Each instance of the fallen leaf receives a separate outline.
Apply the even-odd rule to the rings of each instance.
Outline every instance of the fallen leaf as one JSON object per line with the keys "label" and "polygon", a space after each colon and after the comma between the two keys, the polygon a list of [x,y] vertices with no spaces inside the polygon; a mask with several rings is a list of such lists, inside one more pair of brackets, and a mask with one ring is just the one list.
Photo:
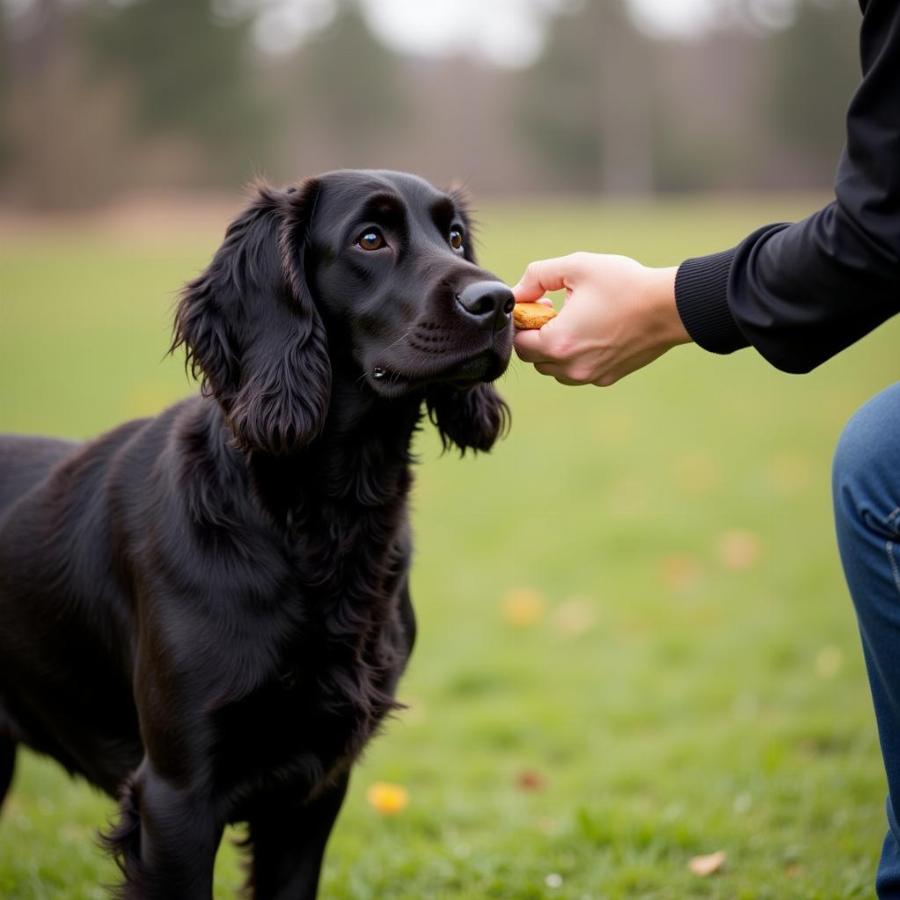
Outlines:
{"label": "fallen leaf", "polygon": [[523,791],[532,792],[536,792],[541,790],[545,787],[546,781],[543,775],[535,770],[527,769],[517,773],[515,781],[518,788]]}
{"label": "fallen leaf", "polygon": [[707,877],[719,871],[723,866],[726,861],[726,853],[722,849],[711,854],[696,856],[690,860],[688,866],[691,872],[701,877]]}
{"label": "fallen leaf", "polygon": [[718,551],[719,559],[726,568],[735,571],[742,571],[750,568],[756,563],[760,555],[761,543],[757,535],[747,530],[732,529],[723,533],[718,542]]}
{"label": "fallen leaf", "polygon": [[405,809],[409,802],[409,793],[403,786],[385,782],[377,782],[370,786],[366,794],[367,800],[372,807],[381,815],[387,816],[394,815]]}
{"label": "fallen leaf", "polygon": [[545,617],[545,604],[541,595],[536,590],[525,588],[517,588],[508,591],[502,601],[501,608],[503,617],[506,622],[514,627],[529,627],[538,623]]}

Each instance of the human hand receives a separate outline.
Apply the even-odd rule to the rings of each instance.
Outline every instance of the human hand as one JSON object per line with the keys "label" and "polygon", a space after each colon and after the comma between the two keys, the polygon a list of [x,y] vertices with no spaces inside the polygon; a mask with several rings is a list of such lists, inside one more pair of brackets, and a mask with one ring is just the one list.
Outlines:
{"label": "human hand", "polygon": [[520,358],[535,365],[537,370],[567,385],[593,384],[605,387],[651,362],[672,347],[691,340],[676,309],[674,286],[677,268],[649,268],[628,257],[580,252],[563,257],[532,262],[513,291],[517,302],[538,302],[547,292],[565,288],[567,292],[564,306],[557,316],[539,330],[516,332],[515,349]]}

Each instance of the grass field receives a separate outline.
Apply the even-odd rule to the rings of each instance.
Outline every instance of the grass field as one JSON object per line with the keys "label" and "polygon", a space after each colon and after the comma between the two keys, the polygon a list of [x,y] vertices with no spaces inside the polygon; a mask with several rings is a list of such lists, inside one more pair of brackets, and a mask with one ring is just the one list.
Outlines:
{"label": "grass field", "polygon": [[[868,898],[884,828],[882,770],[855,624],[834,548],[828,484],[831,453],[844,421],[867,397],[898,378],[896,320],[819,371],[802,378],[779,375],[749,350],[724,359],[683,347],[612,389],[563,388],[516,361],[500,385],[513,410],[513,431],[489,458],[441,457],[433,434],[423,434],[414,503],[417,550],[413,584],[421,636],[400,695],[411,707],[392,722],[359,767],[328,852],[322,896],[374,900],[440,898]],[[180,360],[164,359],[173,293],[208,260],[221,229],[140,231],[70,227],[5,234],[0,246],[0,430],[87,437],[129,416],[152,413],[190,390]],[[799,200],[496,208],[480,211],[483,262],[512,281],[530,258],[587,248],[624,252],[659,265],[727,246],[759,223],[802,215],[812,204]],[[50,763],[23,753],[0,826],[0,896],[12,900],[98,898],[115,871],[94,844],[94,834],[111,817],[112,804]],[[378,780],[399,783],[409,792],[409,806],[393,817],[382,816],[367,803],[366,790]],[[216,896],[230,897],[240,880],[238,854],[230,844],[220,852]],[[688,870],[691,857],[719,850],[728,856],[721,870],[705,879]]]}

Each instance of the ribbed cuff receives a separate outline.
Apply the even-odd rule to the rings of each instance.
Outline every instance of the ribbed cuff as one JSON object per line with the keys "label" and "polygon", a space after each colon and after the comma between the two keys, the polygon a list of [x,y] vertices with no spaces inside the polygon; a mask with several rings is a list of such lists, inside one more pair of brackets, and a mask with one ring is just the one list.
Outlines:
{"label": "ribbed cuff", "polygon": [[729,276],[736,250],[732,249],[704,257],[689,259],[682,263],[677,272],[675,284],[675,295],[678,312],[689,335],[702,348],[714,353],[725,354],[750,345],[736,324],[728,306],[727,293]]}

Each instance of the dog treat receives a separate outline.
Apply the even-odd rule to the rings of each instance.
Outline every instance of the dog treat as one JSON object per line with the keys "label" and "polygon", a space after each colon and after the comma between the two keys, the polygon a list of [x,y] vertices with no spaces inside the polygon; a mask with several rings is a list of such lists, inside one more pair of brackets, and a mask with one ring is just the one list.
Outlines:
{"label": "dog treat", "polygon": [[532,330],[539,329],[558,314],[556,310],[549,306],[543,304],[531,302],[525,302],[514,305],[513,316],[515,327],[522,330]]}

